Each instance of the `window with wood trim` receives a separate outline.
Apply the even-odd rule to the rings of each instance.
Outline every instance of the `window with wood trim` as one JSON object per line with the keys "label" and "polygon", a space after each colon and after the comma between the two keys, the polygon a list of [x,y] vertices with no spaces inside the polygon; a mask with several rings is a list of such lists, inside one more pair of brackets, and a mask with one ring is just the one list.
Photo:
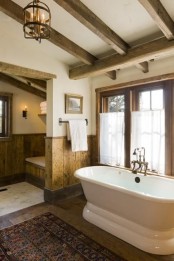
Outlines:
{"label": "window with wood trim", "polygon": [[9,138],[11,135],[11,127],[12,115],[11,111],[12,99],[12,94],[6,93],[4,93],[0,92],[0,139],[5,138]]}
{"label": "window with wood trim", "polygon": [[[100,142],[103,146],[103,154],[105,154],[103,157],[102,163],[110,164],[120,166],[125,166],[129,165],[130,151],[130,141],[129,143],[130,135],[129,131],[130,119],[130,93],[126,90],[118,90],[120,91],[105,92],[101,94],[100,99],[100,108],[101,108],[100,112],[109,113],[106,115],[104,115],[105,121],[102,119],[102,115],[100,115],[100,126],[103,130],[102,125],[106,129],[108,137],[104,137],[105,135],[103,131],[103,137],[100,132]],[[106,127],[108,120],[110,121],[110,126]],[[115,117],[118,118],[115,122]],[[114,124],[118,124],[114,127]],[[114,137],[118,137],[115,140]],[[107,158],[107,153],[109,154]],[[116,158],[114,161],[114,156]],[[124,126],[121,124],[124,123]],[[109,119],[107,119],[107,115]],[[101,151],[101,145],[100,148]],[[109,144],[110,141],[110,146]]]}
{"label": "window with wood trim", "polygon": [[[144,148],[145,158],[148,163],[148,170],[162,174],[166,173],[165,172],[165,117],[163,88],[159,86],[159,89],[153,89],[139,90],[136,98],[135,104],[137,108],[136,110],[132,112],[131,117],[132,118],[131,123],[131,151],[133,151],[137,148]],[[138,160],[135,155],[133,160]]]}
{"label": "window with wood trim", "polygon": [[[139,112],[142,117],[141,112],[148,112],[146,114],[151,112],[151,121],[154,121],[155,117],[164,111],[163,123],[161,123],[162,128],[164,128],[164,133],[160,135],[162,135],[164,143],[160,143],[164,145],[162,149],[163,153],[163,160],[165,160],[164,167],[165,170],[163,174],[171,175],[171,135],[172,131],[171,127],[172,103],[172,81],[163,82],[155,83],[118,90],[106,91],[100,92],[98,96],[100,99],[99,103],[100,113],[124,112],[124,151],[122,152],[124,156],[124,167],[130,167],[130,163],[132,159],[132,150],[131,143],[133,143],[132,138],[132,124],[133,112]],[[100,134],[100,126],[99,125],[98,131],[98,135],[99,153],[100,155],[100,146],[103,142]],[[154,146],[152,154],[157,157],[158,153]],[[149,134],[149,139],[156,139],[154,133]],[[151,163],[151,171],[156,171],[156,169],[152,166],[156,165]],[[101,115],[99,123],[101,126]],[[160,161],[159,157],[156,161]],[[112,164],[115,165],[120,165],[118,164]],[[144,121],[144,125],[146,124]],[[112,135],[112,139],[114,139]],[[100,162],[100,156],[99,159]]]}

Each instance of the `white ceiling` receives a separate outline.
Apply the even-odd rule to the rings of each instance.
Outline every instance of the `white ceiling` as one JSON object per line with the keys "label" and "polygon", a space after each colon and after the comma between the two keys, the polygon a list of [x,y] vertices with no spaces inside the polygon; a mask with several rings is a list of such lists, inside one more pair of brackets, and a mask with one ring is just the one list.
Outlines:
{"label": "white ceiling", "polygon": [[[90,9],[125,41],[131,46],[137,45],[153,39],[161,37],[163,34],[147,12],[137,0],[80,0]],[[41,0],[49,6],[52,16],[52,22],[51,27],[65,36],[89,52],[99,58],[104,53],[110,52],[111,48],[106,43],[79,22],[62,8],[52,0]],[[1,12],[0,13],[0,38],[7,38],[12,37],[16,39],[20,42],[21,48],[28,50],[31,48],[38,48],[49,55],[55,57],[59,60],[69,65],[79,62],[76,58],[44,39],[40,45],[36,40],[24,39],[22,25],[18,23]],[[174,0],[161,0],[161,2],[174,21]],[[13,1],[22,7],[25,7],[32,0],[15,0]]]}

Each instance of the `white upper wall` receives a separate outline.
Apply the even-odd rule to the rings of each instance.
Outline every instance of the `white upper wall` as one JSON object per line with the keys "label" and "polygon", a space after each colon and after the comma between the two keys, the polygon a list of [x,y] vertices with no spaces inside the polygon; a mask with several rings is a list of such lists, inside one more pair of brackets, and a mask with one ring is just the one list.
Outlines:
{"label": "white upper wall", "polygon": [[[82,119],[87,118],[89,122],[87,129],[88,134],[91,134],[91,93],[90,82],[88,79],[78,80],[70,80],[68,74],[68,68],[62,63],[57,60],[53,55],[49,55],[49,48],[45,54],[42,44],[45,45],[44,39],[41,44],[34,40],[30,40],[24,39],[21,25],[21,38],[13,37],[13,33],[11,34],[4,34],[3,38],[3,30],[1,31],[0,52],[0,61],[17,65],[50,73],[57,75],[57,79],[53,79],[53,87],[51,82],[47,88],[48,102],[47,132],[47,136],[55,137],[60,136],[66,136],[66,131],[65,124],[59,127],[58,120],[60,117],[64,120],[65,119],[73,119],[71,118]],[[83,97],[83,114],[65,114],[65,101],[64,97],[65,93],[72,93],[84,96]],[[18,122],[14,120],[14,130],[18,133]],[[33,106],[32,99],[27,103],[28,109]],[[11,19],[12,27],[14,26],[15,22]],[[32,134],[36,128],[32,129]],[[26,95],[29,97],[27,92]],[[60,49],[57,47],[58,51]]]}
{"label": "white upper wall", "polygon": [[[87,132],[90,136],[91,132],[91,88],[89,79],[75,80],[70,80],[68,74],[68,67],[62,64],[57,63],[58,77],[59,78],[48,81],[47,93],[48,111],[48,115],[49,119],[47,119],[47,136],[54,136],[52,137],[61,136],[66,136],[66,124],[62,124],[61,127],[58,123],[60,117],[62,120],[75,119],[86,119],[87,117],[89,123],[87,127]],[[65,93],[76,94],[83,96],[83,114],[65,114]],[[53,123],[53,128],[50,127]]]}
{"label": "white upper wall", "polygon": [[[4,92],[11,93],[13,94],[12,111],[12,133],[15,134],[42,133],[46,133],[46,129],[45,120],[43,117],[39,117],[38,115],[40,112],[40,104],[43,100],[43,99],[39,97],[14,87],[7,83],[3,82],[0,81],[0,92]],[[25,106],[27,106],[28,114],[27,119],[23,118],[22,116],[22,112],[25,108]]]}

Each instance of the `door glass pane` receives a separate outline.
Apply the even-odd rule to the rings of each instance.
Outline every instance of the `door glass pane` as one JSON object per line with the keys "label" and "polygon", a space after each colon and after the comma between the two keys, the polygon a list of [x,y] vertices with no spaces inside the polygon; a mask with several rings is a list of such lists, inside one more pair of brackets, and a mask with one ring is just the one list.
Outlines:
{"label": "door glass pane", "polygon": [[151,104],[152,108],[151,108],[152,110],[163,109],[163,90],[155,90],[151,91],[151,100],[152,98]]}
{"label": "door glass pane", "polygon": [[139,95],[139,109],[142,110],[150,110],[150,91],[143,91],[145,92],[140,92]]}
{"label": "door glass pane", "polygon": [[116,96],[112,96],[108,97],[108,112],[124,112],[125,108],[125,102],[124,95],[118,95]]}

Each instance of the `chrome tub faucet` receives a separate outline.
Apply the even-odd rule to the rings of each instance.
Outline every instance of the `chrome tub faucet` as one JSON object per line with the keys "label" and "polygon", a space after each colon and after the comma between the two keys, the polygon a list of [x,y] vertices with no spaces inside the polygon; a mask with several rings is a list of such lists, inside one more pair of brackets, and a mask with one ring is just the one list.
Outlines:
{"label": "chrome tub faucet", "polygon": [[135,148],[134,153],[133,151],[133,155],[137,156],[136,157],[136,160],[131,161],[132,169],[131,168],[132,173],[137,174],[135,173],[141,172],[139,173],[144,173],[144,175],[147,175],[148,164],[149,163],[145,161],[145,148],[143,147],[139,148]]}

